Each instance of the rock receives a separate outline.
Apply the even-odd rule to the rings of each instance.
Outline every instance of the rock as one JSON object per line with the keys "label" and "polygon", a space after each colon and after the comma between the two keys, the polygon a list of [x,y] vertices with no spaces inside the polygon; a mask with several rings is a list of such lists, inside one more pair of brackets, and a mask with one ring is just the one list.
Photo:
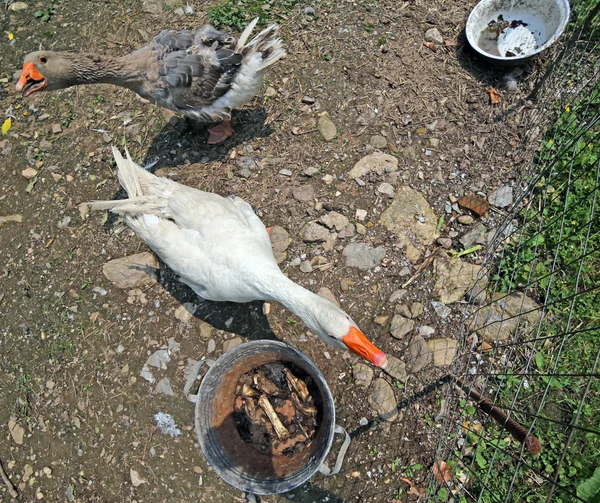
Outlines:
{"label": "rock", "polygon": [[472,216],[468,215],[460,215],[458,218],[458,222],[463,225],[469,225],[473,223],[474,222],[474,218]]}
{"label": "rock", "polygon": [[494,294],[492,302],[488,305],[475,311],[469,325],[469,329],[476,332],[484,340],[488,342],[509,340],[519,327],[519,333],[526,333],[538,326],[542,315],[542,308],[536,302],[519,292],[515,292],[508,295],[500,293]]}
{"label": "rock", "polygon": [[402,299],[408,292],[406,289],[400,289],[395,291],[390,295],[389,302],[392,303],[396,302]]}
{"label": "rock", "polygon": [[385,257],[386,253],[385,249],[381,246],[374,248],[372,246],[362,243],[350,243],[343,249],[343,254],[346,258],[346,266],[351,267],[355,267],[366,270],[374,267],[380,264],[381,260]]}
{"label": "rock", "polygon": [[390,316],[382,315],[380,316],[375,317],[374,322],[375,323],[382,326],[386,324],[388,321]]}
{"label": "rock", "polygon": [[452,243],[453,243],[451,238],[445,238],[441,237],[437,239],[437,243],[441,245],[442,247],[446,249],[450,249],[452,247]]}
{"label": "rock", "polygon": [[27,179],[31,179],[37,176],[38,172],[36,169],[29,167],[23,170],[21,174],[22,174],[23,177]]}
{"label": "rock", "polygon": [[314,98],[307,95],[306,95],[302,98],[301,102],[310,105],[315,103],[315,99]]}
{"label": "rock", "polygon": [[318,169],[313,167],[310,167],[303,171],[304,176],[311,177],[319,173],[319,171]]}
{"label": "rock", "polygon": [[364,221],[368,214],[366,210],[362,209],[357,209],[355,215],[357,220],[362,221],[360,222]]}
{"label": "rock", "polygon": [[355,381],[356,385],[363,387],[367,387],[371,384],[374,374],[373,369],[369,366],[362,363],[358,363],[353,366],[352,370],[352,374]]}
{"label": "rock", "polygon": [[424,307],[422,303],[418,302],[414,302],[411,306],[410,311],[411,315],[410,317],[414,319],[415,318],[419,317],[423,312],[424,311]]}
{"label": "rock", "polygon": [[13,11],[15,11],[24,10],[28,8],[28,4],[24,2],[20,1],[18,1],[8,5],[8,10]]}
{"label": "rock", "polygon": [[424,338],[420,335],[414,335],[411,339],[408,350],[407,363],[412,373],[418,372],[431,362],[432,358],[428,345]]}
{"label": "rock", "polygon": [[339,234],[338,237],[341,238],[349,238],[354,236],[356,232],[356,228],[353,224],[349,223]]}
{"label": "rock", "polygon": [[400,339],[413,330],[415,323],[414,321],[399,314],[396,314],[392,319],[390,326],[390,332],[393,337],[397,339]]}
{"label": "rock", "polygon": [[439,301],[445,304],[451,304],[459,300],[478,282],[483,288],[487,283],[487,276],[478,280],[478,275],[482,266],[469,263],[457,258],[452,258],[441,256],[434,260],[434,272],[436,279],[435,288],[439,296]]}
{"label": "rock", "polygon": [[326,240],[329,236],[329,231],[324,227],[314,222],[312,222],[304,227],[303,231],[301,231],[302,237],[304,242],[321,242]]}
{"label": "rock", "polygon": [[447,366],[452,364],[456,355],[458,346],[458,342],[453,339],[443,338],[445,339],[436,339],[428,341],[427,345],[433,357],[433,362],[435,366]]}
{"label": "rock", "polygon": [[223,346],[223,351],[224,353],[237,346],[243,343],[243,341],[241,337],[236,336],[234,338],[224,341]]}
{"label": "rock", "polygon": [[8,422],[8,429],[14,442],[18,445],[22,445],[24,440],[24,436],[25,432],[23,427],[17,423],[17,417],[11,416]]}
{"label": "rock", "polygon": [[297,200],[302,202],[306,202],[314,200],[316,195],[315,188],[311,185],[303,185],[293,188],[292,191],[293,197]]}
{"label": "rock", "polygon": [[401,360],[391,355],[387,355],[387,361],[388,363],[384,371],[393,378],[398,380],[402,382],[406,382],[407,375],[406,371],[406,367],[405,363]]}
{"label": "rock", "polygon": [[356,231],[361,235],[366,235],[367,231],[367,229],[363,224],[357,223],[356,226]]}
{"label": "rock", "polygon": [[315,10],[312,6],[308,6],[304,8],[304,14],[308,16],[315,16]]}
{"label": "rock", "polygon": [[493,346],[487,342],[485,341],[478,347],[478,351],[485,353],[490,352],[493,350]]}
{"label": "rock", "polygon": [[293,174],[293,172],[289,169],[283,168],[285,169],[281,169],[278,173],[283,176],[291,177]]}
{"label": "rock", "polygon": [[376,152],[360,159],[348,173],[347,177],[351,179],[360,178],[369,173],[374,172],[378,174],[381,174],[385,172],[396,171],[398,170],[398,159],[390,155],[378,152]]}
{"label": "rock", "polygon": [[349,219],[344,215],[334,211],[332,211],[320,217],[320,222],[327,226],[330,229],[335,228],[338,232],[343,230],[349,223]]}
{"label": "rock", "polygon": [[271,233],[270,237],[273,253],[278,265],[287,259],[287,249],[292,240],[289,236],[288,232],[283,228],[279,226],[273,226],[271,229]]}
{"label": "rock", "polygon": [[44,139],[40,141],[39,148],[42,151],[49,151],[52,147],[52,143],[49,141]]}
{"label": "rock", "polygon": [[174,314],[176,319],[186,323],[189,323],[197,307],[194,303],[185,303],[176,309]]}
{"label": "rock", "polygon": [[423,325],[425,326],[420,326],[418,329],[418,334],[424,337],[428,337],[432,335],[435,331],[434,327]]}
{"label": "rock", "polygon": [[339,307],[340,306],[339,302],[333,293],[329,288],[325,287],[322,287],[318,290],[317,295],[328,300],[334,304]]}
{"label": "rock", "polygon": [[379,417],[387,421],[393,421],[398,417],[397,402],[393,390],[389,383],[384,378],[377,378],[374,382],[368,398],[369,404]]}
{"label": "rock", "polygon": [[404,148],[399,152],[401,157],[406,161],[408,162],[412,162],[416,161],[419,157],[418,151],[417,150],[415,146],[411,145],[408,146]]}
{"label": "rock", "polygon": [[67,228],[71,220],[71,218],[70,216],[66,216],[57,224],[58,228]]}
{"label": "rock", "polygon": [[437,28],[432,28],[428,30],[427,30],[424,37],[427,42],[432,42],[438,45],[442,45],[444,41],[443,37],[442,36]]}
{"label": "rock", "polygon": [[347,278],[342,278],[340,281],[340,287],[343,292],[345,292],[349,291],[349,289],[355,285],[355,281],[351,279]]}
{"label": "rock", "polygon": [[401,243],[405,244],[408,240],[409,236],[416,238],[418,244],[425,245],[430,245],[437,239],[438,235],[436,230],[437,226],[437,219],[433,211],[421,193],[407,186],[401,186],[396,189],[396,194],[390,206],[381,215],[380,222],[391,232],[397,235]]}
{"label": "rock", "polygon": [[169,379],[166,377],[162,379],[157,383],[157,384],[154,391],[157,393],[163,394],[167,396],[175,396],[175,394],[171,386]]}
{"label": "rock", "polygon": [[62,133],[62,128],[60,124],[56,123],[52,125],[52,133],[55,134],[59,134],[61,131]]}
{"label": "rock", "polygon": [[162,4],[161,0],[143,0],[142,5],[142,12],[155,15],[159,15],[163,12]]}
{"label": "rock", "polygon": [[337,127],[328,115],[324,115],[319,118],[318,123],[318,128],[321,135],[326,141],[331,141],[336,137],[337,133]]}
{"label": "rock", "polygon": [[138,472],[132,468],[130,470],[130,478],[131,482],[134,487],[137,487],[147,482],[145,478]]}
{"label": "rock", "polygon": [[443,303],[438,301],[432,301],[431,303],[434,310],[438,315],[439,316],[443,319],[447,318],[450,314],[452,310]]}
{"label": "rock", "polygon": [[376,148],[385,148],[387,145],[387,140],[384,136],[380,135],[375,135],[371,137],[370,142],[371,145]]}
{"label": "rock", "polygon": [[185,14],[184,9],[180,8],[178,8],[174,10],[174,14],[176,14],[178,16],[184,16]]}
{"label": "rock", "polygon": [[313,269],[312,266],[311,262],[309,260],[305,260],[301,262],[300,267],[301,272],[308,273],[312,272]]}
{"label": "rock", "polygon": [[395,307],[395,313],[399,314],[405,317],[406,318],[412,319],[411,313],[409,308],[404,304],[397,304]]}
{"label": "rock", "polygon": [[276,96],[277,95],[277,91],[271,86],[270,86],[266,89],[265,94],[265,96],[270,97]]}
{"label": "rock", "polygon": [[487,232],[487,228],[483,223],[479,222],[479,223],[463,236],[459,239],[465,250],[471,247],[478,242],[483,243]]}
{"label": "rock", "polygon": [[502,186],[491,193],[488,197],[488,202],[492,205],[497,207],[502,208],[509,206],[513,203],[513,188],[510,186]]}
{"label": "rock", "polygon": [[112,138],[108,132],[104,132],[102,136],[104,142],[106,143],[110,143],[112,140]]}
{"label": "rock", "polygon": [[382,194],[386,195],[391,198],[394,197],[394,192],[395,194],[394,187],[389,183],[386,182],[382,183],[378,186],[377,191]]}
{"label": "rock", "polygon": [[327,252],[331,252],[334,248],[335,242],[337,238],[337,234],[330,234],[323,244],[322,246],[323,250]]}
{"label": "rock", "polygon": [[158,263],[154,255],[148,252],[145,252],[112,260],[103,265],[103,274],[118,287],[124,289],[134,288],[156,283],[157,279],[155,270],[158,268]]}
{"label": "rock", "polygon": [[216,348],[216,343],[214,339],[210,339],[208,342],[207,347],[207,354],[210,354],[214,352]]}

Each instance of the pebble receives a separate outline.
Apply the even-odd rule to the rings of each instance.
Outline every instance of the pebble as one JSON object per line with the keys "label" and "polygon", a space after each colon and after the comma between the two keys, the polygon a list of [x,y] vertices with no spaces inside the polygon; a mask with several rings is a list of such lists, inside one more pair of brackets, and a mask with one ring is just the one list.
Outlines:
{"label": "pebble", "polygon": [[175,394],[171,386],[169,379],[165,377],[159,381],[156,386],[154,392],[163,394],[167,396],[175,396]]}
{"label": "pebble", "polygon": [[366,426],[369,422],[367,418],[365,417],[361,417],[359,421],[359,425],[362,426]]}
{"label": "pebble", "polygon": [[435,366],[447,366],[452,364],[454,360],[458,347],[458,343],[455,339],[436,339],[428,341],[427,344],[433,356],[433,362]]}
{"label": "pebble", "polygon": [[303,171],[303,173],[304,175],[310,177],[311,177],[319,173],[319,171],[318,169],[313,167],[310,167]]}
{"label": "pebble", "polygon": [[39,149],[42,151],[49,151],[52,147],[52,143],[49,141],[44,139],[43,141],[42,139],[39,145]]}
{"label": "pebble", "polygon": [[214,339],[210,339],[208,342],[207,347],[207,354],[210,354],[214,352],[216,348],[216,343]]}
{"label": "pebble", "polygon": [[387,355],[387,361],[388,363],[384,371],[393,378],[406,383],[407,376],[406,367],[405,363],[401,360],[391,355]]}
{"label": "pebble", "polygon": [[459,239],[464,248],[467,249],[471,247],[476,243],[483,239],[487,232],[487,227],[482,223],[480,222],[475,226],[467,233]]}
{"label": "pebble", "polygon": [[145,252],[128,256],[112,260],[104,264],[102,271],[106,278],[113,282],[119,288],[124,289],[137,288],[151,284],[156,283],[157,280],[155,271],[158,267],[158,263],[154,255],[149,252]]}
{"label": "pebble", "polygon": [[35,177],[38,173],[39,172],[35,169],[30,167],[23,169],[22,173],[21,173],[23,177],[27,179],[31,179]]}
{"label": "pebble", "polygon": [[318,290],[317,295],[328,300],[334,304],[339,307],[340,305],[338,300],[330,289],[326,287],[322,287]]}
{"label": "pebble", "polygon": [[328,115],[324,115],[319,118],[318,123],[318,128],[321,135],[326,141],[331,141],[336,137],[337,133],[337,128],[335,124]]}
{"label": "pebble", "polygon": [[375,323],[382,326],[386,324],[388,321],[390,316],[382,315],[380,316],[375,317],[374,322]]}
{"label": "pebble", "polygon": [[432,301],[431,303],[434,310],[438,315],[439,316],[444,319],[448,317],[451,313],[451,309],[443,303],[438,301]]}
{"label": "pebble", "polygon": [[311,201],[315,199],[316,194],[315,190],[313,186],[308,184],[292,188],[293,197],[297,200],[302,202],[306,202]]}
{"label": "pebble", "polygon": [[223,351],[224,353],[237,346],[243,343],[243,341],[241,337],[237,336],[233,338],[228,340],[226,340],[223,344]]}
{"label": "pebble", "polygon": [[338,232],[343,230],[349,223],[349,219],[344,215],[334,211],[330,211],[325,215],[321,216],[320,221],[322,223],[330,229],[335,228]]}
{"label": "pebble", "polygon": [[392,303],[396,302],[402,299],[408,292],[406,289],[398,289],[400,290],[396,290],[390,295],[389,302]]}
{"label": "pebble", "polygon": [[352,374],[354,379],[357,386],[364,387],[368,387],[371,383],[374,376],[374,372],[372,368],[368,365],[362,363],[358,363],[353,366],[352,370]]}
{"label": "pebble", "polygon": [[488,202],[492,205],[496,207],[503,208],[509,206],[513,203],[513,188],[510,186],[502,186],[491,193],[488,197]]}
{"label": "pebble", "polygon": [[185,303],[176,309],[174,314],[175,318],[185,323],[189,323],[195,311],[197,306],[192,303]]}
{"label": "pebble", "polygon": [[274,256],[278,264],[281,263],[287,259],[287,249],[292,240],[289,236],[289,234],[283,227],[277,226],[273,226],[271,232],[270,238]]}
{"label": "pebble", "polygon": [[289,267],[296,267],[300,265],[301,263],[301,259],[298,257],[290,261],[289,265],[291,266]]}
{"label": "pebble", "polygon": [[418,328],[418,334],[424,337],[427,337],[431,335],[435,332],[434,328],[430,326],[422,326]]}
{"label": "pebble", "polygon": [[65,216],[58,224],[58,228],[64,228],[68,226],[71,220],[71,217],[69,216]]}
{"label": "pebble", "polygon": [[52,125],[52,133],[55,134],[59,134],[61,131],[62,133],[62,128],[60,124],[56,123]]}
{"label": "pebble", "polygon": [[416,318],[422,314],[424,310],[424,307],[422,303],[418,302],[414,302],[411,306],[410,310],[411,316],[409,317],[414,318]]}
{"label": "pebble", "polygon": [[364,221],[368,214],[366,210],[362,209],[357,209],[355,215],[357,220],[362,221],[360,222]]}
{"label": "pebble", "polygon": [[474,222],[474,218],[472,216],[468,215],[460,215],[458,218],[458,222],[463,225],[469,225],[473,223]]}
{"label": "pebble", "polygon": [[18,1],[8,5],[8,10],[15,11],[24,10],[28,8],[28,4],[26,2]]}
{"label": "pebble", "polygon": [[265,94],[266,96],[271,97],[275,96],[277,95],[277,91],[271,86],[270,86],[266,89]]}
{"label": "pebble", "polygon": [[137,471],[132,468],[130,470],[130,479],[133,486],[136,487],[140,486],[142,484],[146,483],[146,481],[144,477]]}
{"label": "pebble", "polygon": [[393,186],[389,183],[385,182],[380,184],[378,188],[378,192],[388,196],[388,197],[393,198],[395,193]]}
{"label": "pebble", "polygon": [[371,246],[364,243],[351,243],[343,249],[343,254],[346,259],[346,265],[349,267],[356,267],[365,270],[370,269],[380,264],[386,253],[385,249],[381,246],[374,248]]}
{"label": "pebble", "polygon": [[310,16],[315,16],[315,11],[313,7],[308,6],[304,8],[304,14]]}
{"label": "pebble", "polygon": [[375,135],[370,138],[370,143],[373,147],[378,148],[385,148],[387,145],[387,140],[384,136],[380,135]]}
{"label": "pebble", "polygon": [[316,100],[314,98],[307,95],[305,95],[302,99],[301,101],[306,104],[310,104],[308,105],[314,104]]}
{"label": "pebble", "polygon": [[453,243],[451,238],[445,238],[441,237],[437,239],[437,243],[441,245],[442,247],[446,249],[450,249],[452,247],[452,243]]}
{"label": "pebble", "polygon": [[412,337],[409,345],[409,349],[407,357],[407,364],[413,373],[419,372],[423,368],[430,363],[432,358],[427,343],[421,335],[416,335]]}
{"label": "pebble", "polygon": [[183,8],[178,8],[174,10],[174,14],[178,16],[184,16],[185,14]]}
{"label": "pebble", "polygon": [[431,28],[425,32],[425,36],[424,37],[427,42],[432,42],[438,45],[442,45],[444,41],[444,40],[441,34],[437,28]]}
{"label": "pebble", "polygon": [[367,229],[363,224],[359,223],[357,223],[356,226],[356,231],[361,235],[366,235],[367,231]]}
{"label": "pebble", "polygon": [[24,429],[21,425],[17,423],[17,417],[11,416],[8,422],[8,429],[14,442],[18,445],[22,445],[23,443],[25,433]]}
{"label": "pebble", "polygon": [[385,172],[398,171],[398,159],[393,156],[379,152],[375,152],[360,159],[348,173],[348,178],[360,178],[367,174],[367,173],[374,172],[378,174],[382,174]]}
{"label": "pebble", "polygon": [[305,273],[309,273],[313,270],[311,262],[309,260],[305,260],[301,262],[300,266],[300,270]]}
{"label": "pebble", "polygon": [[343,292],[345,292],[349,291],[349,289],[355,285],[355,281],[349,278],[342,278],[340,281],[340,287]]}
{"label": "pebble", "polygon": [[389,383],[384,378],[377,378],[374,382],[368,398],[369,404],[378,416],[387,421],[393,421],[398,417],[397,405],[397,401],[395,397],[393,389]]}
{"label": "pebble", "polygon": [[281,169],[278,173],[284,176],[291,177],[293,173],[292,172],[291,170],[287,169]]}
{"label": "pebble", "polygon": [[323,226],[314,222],[307,225],[302,233],[302,237],[304,242],[321,242],[326,240],[329,236],[329,231]]}
{"label": "pebble", "polygon": [[355,178],[354,180],[357,184],[358,186],[362,187],[366,186],[366,183],[360,178]]}
{"label": "pebble", "polygon": [[399,314],[396,314],[392,319],[390,326],[390,332],[393,337],[397,339],[400,339],[413,330],[415,323],[414,321]]}

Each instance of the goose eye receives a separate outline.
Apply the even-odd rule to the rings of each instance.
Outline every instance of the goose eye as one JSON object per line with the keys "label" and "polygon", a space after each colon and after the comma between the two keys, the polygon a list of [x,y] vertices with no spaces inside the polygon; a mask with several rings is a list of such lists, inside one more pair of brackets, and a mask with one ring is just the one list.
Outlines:
{"label": "goose eye", "polygon": [[42,57],[39,58],[39,61],[44,64],[47,62],[47,58],[42,56]]}

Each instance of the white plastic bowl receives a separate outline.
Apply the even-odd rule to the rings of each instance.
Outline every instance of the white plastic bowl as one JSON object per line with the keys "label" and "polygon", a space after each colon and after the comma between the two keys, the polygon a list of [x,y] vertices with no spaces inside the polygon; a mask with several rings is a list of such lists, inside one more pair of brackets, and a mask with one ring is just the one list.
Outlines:
{"label": "white plastic bowl", "polygon": [[[481,0],[475,7],[469,15],[466,26],[466,36],[471,46],[488,61],[507,66],[516,65],[530,59],[552,45],[564,32],[570,17],[570,8],[568,0]],[[509,21],[518,20],[523,21],[536,39],[537,47],[534,51],[522,55],[503,57],[486,51],[486,47],[482,43],[482,34],[486,29],[489,22],[497,20],[499,15],[503,16],[504,20]]]}

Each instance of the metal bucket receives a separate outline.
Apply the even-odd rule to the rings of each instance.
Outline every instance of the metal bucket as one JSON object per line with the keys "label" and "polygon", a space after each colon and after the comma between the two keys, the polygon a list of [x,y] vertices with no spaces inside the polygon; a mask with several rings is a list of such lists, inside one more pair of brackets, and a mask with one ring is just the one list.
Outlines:
{"label": "metal bucket", "polygon": [[[201,449],[208,463],[222,479],[234,487],[250,493],[262,495],[284,493],[301,485],[318,471],[330,476],[338,472],[350,439],[343,428],[335,426],[335,409],[332,395],[323,376],[314,363],[298,350],[284,343],[264,340],[250,342],[234,347],[218,359],[203,378],[196,398],[195,419],[196,432]],[[315,437],[307,448],[291,457],[263,454],[241,439],[233,417],[236,385],[241,376],[255,367],[271,362],[291,362],[313,379],[320,395],[320,423]],[[333,471],[329,470],[323,463],[330,450],[335,432],[346,433],[346,438]]]}

